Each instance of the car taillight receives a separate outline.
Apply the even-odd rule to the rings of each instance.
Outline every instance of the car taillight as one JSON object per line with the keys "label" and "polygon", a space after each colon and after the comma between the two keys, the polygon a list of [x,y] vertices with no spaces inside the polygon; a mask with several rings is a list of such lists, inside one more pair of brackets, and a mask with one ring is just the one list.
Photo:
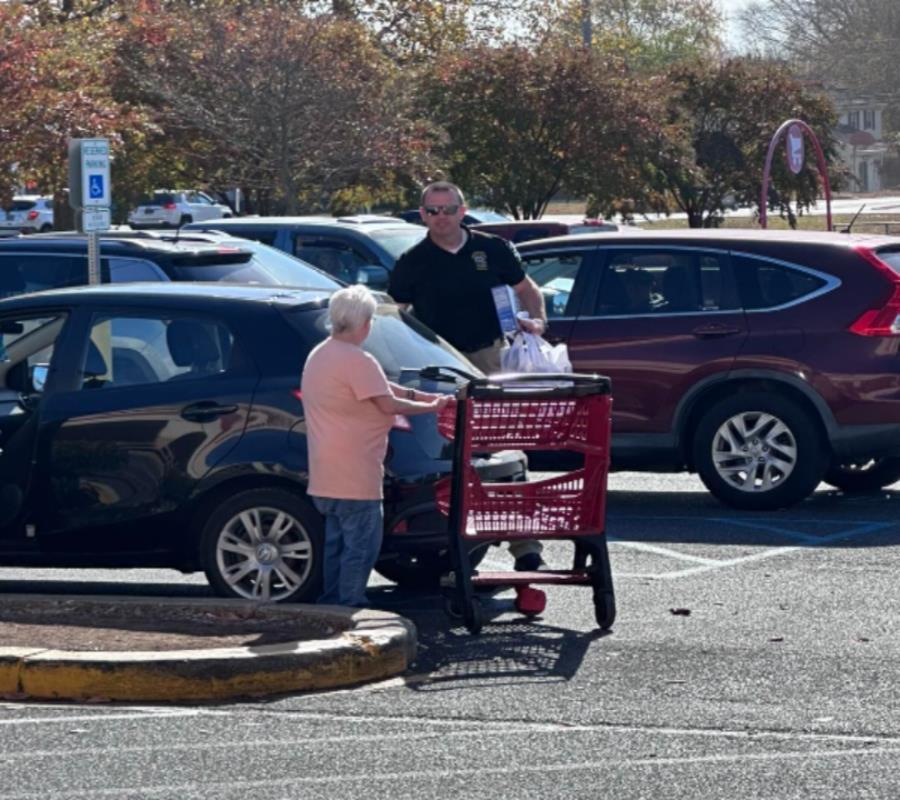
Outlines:
{"label": "car taillight", "polygon": [[295,397],[295,398],[302,403],[302,392],[300,388],[296,388],[291,390],[291,395]]}
{"label": "car taillight", "polygon": [[32,221],[37,219],[39,215],[38,211],[33,210],[28,212],[27,217],[28,220]]}
{"label": "car taillight", "polygon": [[863,336],[895,336],[900,335],[900,276],[887,264],[878,258],[877,254],[869,248],[861,246],[854,248],[855,252],[876,269],[889,281],[892,287],[891,295],[883,305],[866,310],[859,318],[850,325],[849,329],[852,333]]}
{"label": "car taillight", "polygon": [[165,210],[175,210],[177,205],[173,202],[163,203],[162,208]]}

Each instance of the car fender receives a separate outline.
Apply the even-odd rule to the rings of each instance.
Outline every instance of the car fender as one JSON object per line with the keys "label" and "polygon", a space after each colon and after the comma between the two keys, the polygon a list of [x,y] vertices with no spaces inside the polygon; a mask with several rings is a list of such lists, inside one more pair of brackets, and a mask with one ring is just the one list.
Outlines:
{"label": "car fender", "polygon": [[672,431],[675,438],[676,447],[680,450],[684,449],[683,433],[698,405],[709,394],[720,390],[728,384],[763,382],[770,384],[778,384],[789,387],[801,395],[814,407],[830,441],[838,428],[835,418],[823,397],[806,381],[792,374],[775,370],[757,369],[741,369],[710,376],[694,385],[679,401],[674,414]]}

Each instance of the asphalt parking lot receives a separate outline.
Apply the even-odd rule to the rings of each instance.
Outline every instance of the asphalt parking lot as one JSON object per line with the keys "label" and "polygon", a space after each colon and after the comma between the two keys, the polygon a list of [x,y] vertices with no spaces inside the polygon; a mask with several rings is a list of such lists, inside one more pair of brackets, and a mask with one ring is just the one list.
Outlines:
{"label": "asphalt parking lot", "polygon": [[[531,623],[503,614],[477,638],[449,625],[437,596],[407,594],[380,580],[372,590],[379,603],[416,621],[421,647],[412,669],[401,677],[363,688],[226,705],[135,707],[102,703],[71,705],[5,703],[0,708],[0,798],[256,798],[499,797],[736,798],[895,798],[900,790],[900,711],[894,698],[898,672],[897,570],[900,566],[900,488],[864,497],[845,497],[824,488],[795,509],[757,515],[729,511],[703,492],[690,476],[612,475],[608,524],[619,615],[610,635],[596,633],[588,590],[552,586],[545,616]],[[96,592],[193,596],[207,592],[203,579],[165,571],[0,571],[0,592]],[[490,551],[487,564],[505,568],[509,558],[500,548]],[[568,544],[547,548],[550,562],[567,557]]]}

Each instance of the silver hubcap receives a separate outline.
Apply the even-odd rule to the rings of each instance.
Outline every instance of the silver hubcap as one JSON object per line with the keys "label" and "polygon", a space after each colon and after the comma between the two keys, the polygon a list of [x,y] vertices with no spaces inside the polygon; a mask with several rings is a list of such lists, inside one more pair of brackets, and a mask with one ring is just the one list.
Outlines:
{"label": "silver hubcap", "polygon": [[713,463],[718,474],[729,485],[747,492],[766,492],[784,483],[796,467],[797,445],[793,433],[780,419],[768,413],[755,411],[746,411],[729,418],[717,430],[712,443],[712,453]]}
{"label": "silver hubcap", "polygon": [[259,507],[245,510],[234,516],[221,530],[216,544],[216,558],[219,572],[236,595],[249,599],[268,601],[278,601],[291,595],[301,587],[309,577],[312,566],[312,542],[304,527],[291,515],[277,508]]}

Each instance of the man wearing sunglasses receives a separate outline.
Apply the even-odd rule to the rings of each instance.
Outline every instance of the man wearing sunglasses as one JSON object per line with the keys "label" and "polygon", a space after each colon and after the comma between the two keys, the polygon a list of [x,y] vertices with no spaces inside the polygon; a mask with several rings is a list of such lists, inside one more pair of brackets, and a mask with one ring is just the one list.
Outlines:
{"label": "man wearing sunglasses", "polygon": [[[470,230],[461,224],[466,211],[463,194],[455,184],[443,181],[430,184],[422,193],[420,214],[429,234],[399,258],[391,274],[389,292],[395,301],[403,307],[412,306],[416,317],[466,355],[473,364],[486,374],[501,372],[502,351],[508,346],[501,329],[492,289],[504,285],[511,286],[521,308],[529,313],[530,319],[519,319],[519,325],[526,331],[541,334],[546,328],[546,314],[542,296],[535,282],[526,276],[517,253],[507,241],[497,236]],[[516,570],[530,571],[543,566],[540,542],[522,541],[510,543],[510,551],[516,561]]]}
{"label": "man wearing sunglasses", "polygon": [[416,317],[466,355],[472,363],[487,374],[501,371],[501,353],[507,345],[502,333],[491,289],[505,284],[513,288],[520,307],[529,313],[531,319],[519,320],[520,327],[530,332],[542,334],[546,327],[546,314],[542,296],[536,284],[525,275],[518,255],[509,243],[497,236],[470,230],[461,224],[467,208],[461,190],[450,182],[435,182],[426,187],[422,194],[420,213],[429,234],[400,257],[391,275],[389,293],[402,306],[412,305]]}

